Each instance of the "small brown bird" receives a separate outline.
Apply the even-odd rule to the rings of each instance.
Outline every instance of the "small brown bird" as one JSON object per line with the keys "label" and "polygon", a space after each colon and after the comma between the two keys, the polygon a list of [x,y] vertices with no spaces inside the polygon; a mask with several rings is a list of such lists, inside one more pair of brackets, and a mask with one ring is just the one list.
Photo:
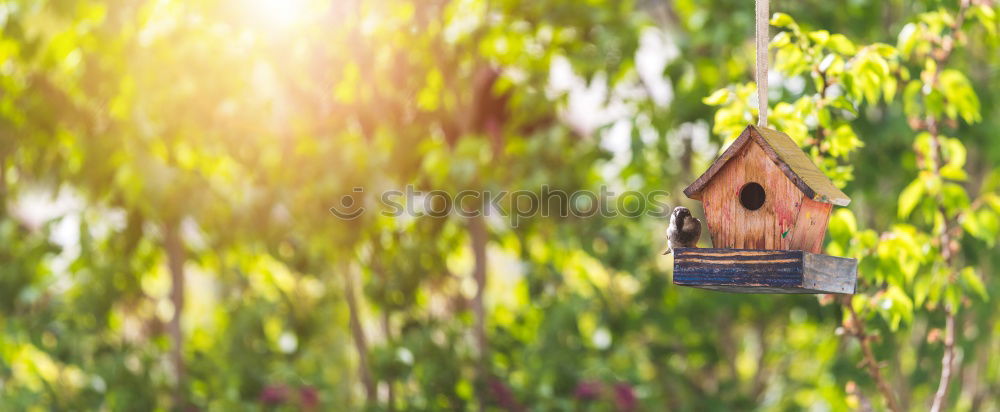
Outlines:
{"label": "small brown bird", "polygon": [[663,255],[671,254],[674,247],[696,247],[701,233],[701,222],[696,218],[692,216],[689,210],[685,207],[676,207],[671,214],[670,223],[666,231],[668,243],[667,248]]}

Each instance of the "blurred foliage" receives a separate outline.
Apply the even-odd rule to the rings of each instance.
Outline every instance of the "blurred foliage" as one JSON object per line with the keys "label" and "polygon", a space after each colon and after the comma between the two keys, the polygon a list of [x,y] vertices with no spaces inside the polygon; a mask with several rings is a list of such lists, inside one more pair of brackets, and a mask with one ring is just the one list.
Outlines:
{"label": "blurred foliage", "polygon": [[[854,201],[833,211],[826,253],[859,258],[859,293],[853,297],[728,295],[671,286],[669,258],[661,257],[663,217],[528,217],[516,223],[500,217],[388,216],[378,213],[377,194],[410,185],[421,191],[593,190],[670,191],[674,202],[701,209],[679,194],[755,116],[752,2],[727,0],[661,2],[543,1],[77,0],[3,0],[0,11],[0,410],[691,410],[1000,409],[1000,346],[996,241],[1000,226],[1000,145],[992,144],[1000,127],[1000,9],[991,1],[782,2],[774,4],[769,125],[791,135]],[[337,219],[330,207],[368,208],[357,219]],[[463,210],[489,210],[471,201]]]}

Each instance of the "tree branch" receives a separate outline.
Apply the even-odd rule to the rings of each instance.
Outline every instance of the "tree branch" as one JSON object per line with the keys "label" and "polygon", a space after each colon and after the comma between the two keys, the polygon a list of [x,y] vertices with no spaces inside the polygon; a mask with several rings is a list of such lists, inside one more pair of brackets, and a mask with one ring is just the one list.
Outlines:
{"label": "tree branch", "polygon": [[879,364],[874,354],[871,344],[873,337],[867,334],[862,321],[853,307],[850,296],[845,296],[842,300],[842,304],[849,312],[851,316],[851,320],[850,324],[845,326],[849,333],[857,338],[861,346],[864,357],[864,363],[867,368],[870,375],[876,383],[877,387],[885,399],[889,410],[895,412],[900,412],[902,411],[890,386],[880,372],[879,368]]}
{"label": "tree branch", "polygon": [[935,394],[930,412],[938,412],[943,409],[949,388],[950,381],[952,376],[955,356],[955,313],[951,310],[946,308],[946,321],[944,341],[944,354],[942,358],[942,367],[941,376],[938,388]]}
{"label": "tree branch", "polygon": [[[383,307],[382,325],[385,338],[386,341],[392,341],[391,316],[390,309],[387,307]],[[387,395],[387,410],[390,412],[395,412],[395,394],[394,379],[386,379],[386,384],[388,388]]]}
{"label": "tree branch", "polygon": [[[945,306],[946,319],[944,343],[944,353],[942,357],[942,369],[938,388],[934,396],[930,411],[938,412],[943,409],[947,396],[953,371],[955,355],[955,308]],[[957,16],[951,28],[951,33],[941,41],[939,52],[932,55],[938,65],[939,69],[935,71],[932,81],[932,87],[937,85],[939,73],[954,50],[954,45],[959,39],[966,12],[970,5],[970,0],[961,0]],[[928,116],[926,120],[931,137],[932,146],[933,166],[935,174],[939,175],[943,158],[939,136],[940,131],[938,119],[933,116]],[[952,245],[952,239],[946,222],[945,227],[940,236],[941,252],[946,264],[951,268],[954,252]],[[940,212],[946,217],[944,206],[939,206]],[[939,203],[942,201],[939,194]],[[955,275],[951,275],[952,281]]]}
{"label": "tree branch", "polygon": [[7,196],[6,169],[7,165],[6,160],[6,154],[0,152],[0,218],[6,217],[6,202]]}
{"label": "tree branch", "polygon": [[468,229],[471,240],[471,246],[474,258],[474,264],[473,275],[477,285],[476,292],[472,303],[474,318],[474,335],[479,357],[478,365],[479,385],[479,402],[480,410],[485,410],[487,376],[488,370],[488,343],[486,335],[484,297],[487,282],[486,261],[487,230],[482,215],[477,214],[468,221]]}
{"label": "tree branch", "polygon": [[171,282],[170,297],[174,308],[173,315],[167,326],[167,331],[171,341],[170,360],[176,380],[176,385],[173,397],[175,409],[182,409],[186,403],[185,390],[185,368],[183,354],[183,337],[181,321],[185,297],[184,291],[185,285],[184,263],[185,259],[183,245],[179,232],[179,219],[164,223],[164,247],[166,252],[168,268],[171,274]]}
{"label": "tree branch", "polygon": [[345,289],[344,291],[349,311],[349,322],[352,333],[352,338],[358,355],[359,363],[358,367],[362,382],[364,386],[366,394],[366,400],[368,404],[374,404],[377,394],[376,387],[369,368],[367,355],[368,355],[367,341],[363,327],[360,320],[359,305],[355,293],[354,279],[353,272],[349,267],[345,267],[344,273],[345,283]]}
{"label": "tree branch", "polygon": [[753,379],[752,394],[754,400],[759,400],[765,389],[768,375],[766,362],[766,358],[768,347],[766,333],[767,324],[766,321],[758,321],[755,329],[759,340],[759,352],[756,360],[757,368]]}

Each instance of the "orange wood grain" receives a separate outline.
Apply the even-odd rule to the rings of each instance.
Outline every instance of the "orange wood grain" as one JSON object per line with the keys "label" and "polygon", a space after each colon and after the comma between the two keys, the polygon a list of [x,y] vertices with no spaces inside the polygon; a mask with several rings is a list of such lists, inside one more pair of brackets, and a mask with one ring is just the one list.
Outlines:
{"label": "orange wood grain", "polygon": [[821,253],[825,234],[827,227],[831,210],[834,205],[804,198],[793,229],[790,235],[789,249],[801,250],[819,254]]}
{"label": "orange wood grain", "polygon": [[[803,201],[803,194],[757,143],[744,145],[707,184],[702,197],[708,228],[715,248],[764,249],[789,249],[791,244],[791,232],[795,225],[799,209]],[[755,182],[764,187],[766,197],[763,207],[753,211],[745,209],[739,202],[739,191],[748,182]]]}

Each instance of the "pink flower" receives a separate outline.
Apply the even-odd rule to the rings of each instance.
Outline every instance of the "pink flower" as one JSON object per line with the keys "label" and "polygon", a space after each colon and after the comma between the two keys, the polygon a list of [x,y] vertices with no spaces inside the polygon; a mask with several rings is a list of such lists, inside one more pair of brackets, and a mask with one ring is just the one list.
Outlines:
{"label": "pink flower", "polygon": [[319,402],[318,391],[314,387],[310,386],[304,386],[299,389],[299,395],[301,403],[303,407],[309,409],[317,407]]}
{"label": "pink flower", "polygon": [[587,401],[596,400],[601,395],[602,383],[597,381],[582,381],[577,386],[575,390],[575,395],[578,399]]}
{"label": "pink flower", "polygon": [[619,411],[634,411],[637,407],[637,398],[632,387],[627,383],[621,382],[614,385],[615,402]]}
{"label": "pink flower", "polygon": [[288,388],[280,383],[276,385],[269,385],[264,387],[260,394],[259,398],[260,402],[269,405],[277,405],[286,402],[288,395]]}
{"label": "pink flower", "polygon": [[516,399],[510,387],[509,387],[497,378],[491,378],[489,381],[489,386],[495,399],[500,406],[509,411],[521,411],[523,408]]}

